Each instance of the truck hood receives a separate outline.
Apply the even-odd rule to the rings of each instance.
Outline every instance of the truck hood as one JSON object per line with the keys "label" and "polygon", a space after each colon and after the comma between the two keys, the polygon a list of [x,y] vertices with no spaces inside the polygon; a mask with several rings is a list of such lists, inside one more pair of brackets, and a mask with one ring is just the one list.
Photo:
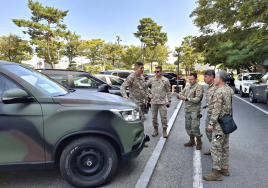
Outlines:
{"label": "truck hood", "polygon": [[63,106],[84,106],[89,107],[95,109],[131,109],[129,108],[138,110],[139,109],[135,103],[122,97],[110,94],[103,93],[99,92],[90,92],[92,93],[86,92],[88,93],[73,92],[63,96],[57,96],[53,97],[53,100]]}

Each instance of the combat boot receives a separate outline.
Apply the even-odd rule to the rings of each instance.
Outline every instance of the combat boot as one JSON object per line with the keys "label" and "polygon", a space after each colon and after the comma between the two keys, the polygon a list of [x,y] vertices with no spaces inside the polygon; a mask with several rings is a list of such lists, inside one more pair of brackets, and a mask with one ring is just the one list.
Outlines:
{"label": "combat boot", "polygon": [[167,128],[163,128],[163,136],[164,138],[168,138],[168,136],[167,131],[166,133]]}
{"label": "combat boot", "polygon": [[229,176],[230,174],[228,168],[228,166],[223,166],[222,164],[220,173],[225,176]]}
{"label": "combat boot", "polygon": [[202,143],[201,138],[197,138],[197,143],[196,150],[201,150],[202,148]]}
{"label": "combat boot", "polygon": [[211,151],[209,150],[207,151],[206,152],[205,150],[204,155],[211,155]]}
{"label": "combat boot", "polygon": [[212,173],[208,174],[204,174],[203,177],[205,180],[210,181],[222,181],[221,172],[220,170],[212,169]]}
{"label": "combat boot", "polygon": [[146,142],[144,145],[144,147],[148,147],[149,146]]}
{"label": "combat boot", "polygon": [[154,137],[158,135],[158,127],[154,127],[154,132],[152,134],[153,138]]}
{"label": "combat boot", "polygon": [[185,147],[197,146],[196,145],[194,137],[195,138],[194,136],[190,136],[190,141],[189,142],[184,144]]}

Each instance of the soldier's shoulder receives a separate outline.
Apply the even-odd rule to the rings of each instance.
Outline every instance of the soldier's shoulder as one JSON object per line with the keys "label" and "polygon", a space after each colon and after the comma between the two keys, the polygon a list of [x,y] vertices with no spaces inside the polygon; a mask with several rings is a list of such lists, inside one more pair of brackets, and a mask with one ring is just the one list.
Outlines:
{"label": "soldier's shoulder", "polygon": [[199,83],[198,82],[196,88],[199,89],[203,90],[203,86]]}
{"label": "soldier's shoulder", "polygon": [[127,78],[132,78],[136,77],[136,76],[135,72],[131,73]]}
{"label": "soldier's shoulder", "polygon": [[162,76],[162,80],[166,81],[164,82],[169,82],[169,81],[166,77]]}

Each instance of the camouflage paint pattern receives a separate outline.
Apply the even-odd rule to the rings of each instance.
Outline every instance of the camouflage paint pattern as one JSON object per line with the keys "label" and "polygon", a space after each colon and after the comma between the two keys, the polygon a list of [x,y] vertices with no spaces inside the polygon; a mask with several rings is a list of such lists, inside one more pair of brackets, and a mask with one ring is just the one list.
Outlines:
{"label": "camouflage paint pattern", "polygon": [[[224,85],[223,85],[217,89],[213,96],[213,107],[211,118],[209,124],[213,126],[212,137],[212,145],[211,152],[213,163],[213,168],[217,170],[221,170],[221,165],[228,166],[229,156],[229,135],[223,133],[223,132],[219,123],[218,122],[218,118],[222,118],[223,116],[227,114],[231,114],[232,108],[232,98],[234,94],[233,90],[228,86],[226,84]],[[222,136],[222,138],[217,138],[217,134]]]}
{"label": "camouflage paint pattern", "polygon": [[168,79],[163,76],[159,79],[156,77],[154,77],[150,79],[146,82],[147,87],[151,86],[151,92],[153,96],[153,99],[151,99],[151,104],[166,104],[166,97],[168,101],[171,101],[172,93],[171,95],[170,88],[170,83]]}
{"label": "camouflage paint pattern", "polygon": [[1,150],[0,163],[42,162],[48,162],[54,160],[55,147],[60,139],[71,134],[81,133],[86,134],[96,131],[100,134],[106,133],[110,135],[121,143],[121,153],[127,153],[132,151],[132,147],[141,142],[144,132],[143,124],[141,121],[127,122],[108,109],[134,109],[139,110],[135,103],[121,97],[109,94],[94,92],[85,94],[81,93],[68,93],[67,95],[54,97],[48,96],[43,93],[26,81],[18,76],[3,68],[2,65],[11,65],[24,66],[13,63],[0,61],[0,74],[27,92],[30,96],[34,97],[35,102],[25,103],[4,104],[0,99],[0,112],[1,124],[0,135],[1,140],[0,144]]}
{"label": "camouflage paint pattern", "polygon": [[198,117],[199,113],[200,115],[201,107],[201,103],[203,96],[204,90],[202,86],[197,82],[197,83],[191,86],[190,84],[186,85],[181,94],[182,95],[188,99],[188,101],[185,101],[185,127],[186,131],[189,136],[196,136],[197,138],[201,138],[202,136],[202,134],[200,132],[200,120]]}
{"label": "camouflage paint pattern", "polygon": [[153,104],[151,105],[152,117],[152,123],[154,127],[158,127],[158,118],[157,120],[158,111],[159,111],[161,119],[162,126],[163,128],[167,128],[167,109],[166,104]]}
{"label": "camouflage paint pattern", "polygon": [[148,103],[148,97],[150,93],[149,94],[148,88],[146,85],[146,83],[144,77],[140,75],[141,76],[136,75],[135,71],[134,73],[130,74],[121,86],[120,90],[123,97],[127,96],[126,89],[129,88],[129,99],[136,103],[136,105],[140,107],[142,119],[144,120],[144,108],[145,108],[144,104],[147,103]]}
{"label": "camouflage paint pattern", "polygon": [[193,136],[197,138],[201,138],[202,136],[202,134],[200,132],[200,119],[196,117],[200,114],[200,111],[193,111],[191,112],[185,112],[185,127],[186,131],[189,136]]}
{"label": "camouflage paint pattern", "polygon": [[218,88],[214,83],[208,86],[208,89],[207,89],[205,94],[206,106],[202,108],[206,108],[207,109],[207,113],[205,128],[206,135],[210,143],[212,139],[212,131],[208,131],[207,128],[209,124],[210,119],[212,114],[213,104],[213,95]]}

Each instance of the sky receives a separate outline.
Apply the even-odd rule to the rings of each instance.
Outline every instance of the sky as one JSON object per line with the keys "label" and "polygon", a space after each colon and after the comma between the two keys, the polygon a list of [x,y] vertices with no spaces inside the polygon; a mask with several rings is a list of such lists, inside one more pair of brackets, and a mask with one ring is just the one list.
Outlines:
{"label": "sky", "polygon": [[[188,17],[197,6],[194,0],[39,0],[42,5],[57,8],[64,11],[69,10],[68,14],[64,19],[63,23],[67,25],[67,29],[81,36],[81,39],[87,40],[100,38],[106,42],[115,42],[116,38],[115,35],[119,35],[121,39],[121,44],[126,45],[140,45],[139,39],[134,37],[133,32],[136,32],[139,24],[139,19],[151,17],[158,25],[163,26],[162,31],[167,33],[168,39],[166,44],[173,52],[175,46],[180,46],[183,38],[189,35],[198,36],[199,32],[198,28],[193,24],[193,18]],[[0,36],[7,35],[10,33],[17,34],[27,39],[30,37],[21,32],[28,29],[25,28],[20,28],[13,23],[11,19],[21,19],[30,20],[31,12],[27,6],[28,0],[1,0],[0,5],[1,9],[0,14]],[[169,63],[173,64],[176,59],[170,55],[168,62]],[[37,61],[37,57],[36,57],[31,61]]]}

